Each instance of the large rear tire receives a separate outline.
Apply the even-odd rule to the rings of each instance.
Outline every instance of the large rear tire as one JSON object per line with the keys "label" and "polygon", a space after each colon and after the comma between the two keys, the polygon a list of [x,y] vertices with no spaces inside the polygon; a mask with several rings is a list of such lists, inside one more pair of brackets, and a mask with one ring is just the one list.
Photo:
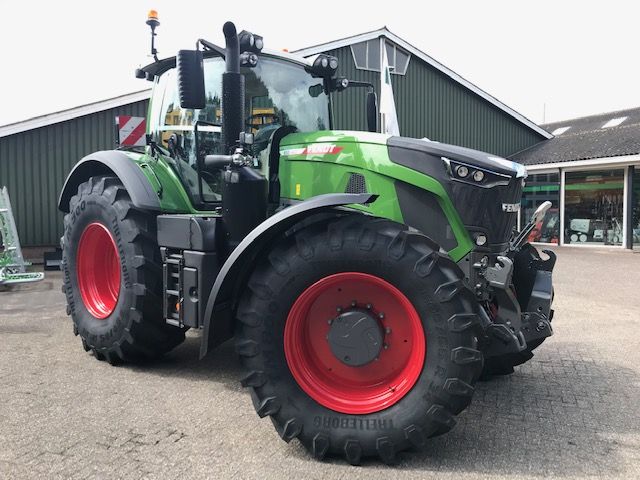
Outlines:
{"label": "large rear tire", "polygon": [[63,291],[67,300],[67,312],[73,319],[74,333],[81,337],[84,349],[92,352],[97,359],[113,363],[136,361],[156,357],[169,351],[184,340],[184,331],[164,323],[161,308],[162,281],[160,255],[155,236],[155,216],[134,207],[126,190],[116,177],[97,176],[80,185],[70,202],[70,212],[64,218],[63,254],[61,267],[64,277]]}
{"label": "large rear tire", "polygon": [[250,388],[256,412],[262,417],[269,415],[278,433],[287,442],[296,437],[317,458],[338,454],[354,465],[364,457],[375,456],[390,464],[397,453],[412,447],[423,447],[429,437],[445,433],[456,424],[455,416],[469,405],[482,364],[482,354],[477,348],[477,321],[475,297],[463,283],[463,275],[457,265],[431,240],[396,223],[362,215],[350,215],[343,218],[315,223],[281,240],[255,268],[238,308],[237,350],[248,372],[242,384]]}

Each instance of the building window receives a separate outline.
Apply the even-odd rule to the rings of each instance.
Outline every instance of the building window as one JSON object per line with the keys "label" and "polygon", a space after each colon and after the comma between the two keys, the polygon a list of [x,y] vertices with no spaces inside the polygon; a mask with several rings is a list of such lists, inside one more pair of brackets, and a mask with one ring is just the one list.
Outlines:
{"label": "building window", "polygon": [[632,216],[632,224],[630,227],[632,231],[632,240],[634,247],[640,246],[640,166],[636,166],[634,169],[632,184],[633,185],[631,202]]}
{"label": "building window", "polygon": [[624,169],[575,172],[565,172],[565,180],[564,207],[565,211],[564,224],[564,240],[566,244],[589,244],[622,245],[623,239],[623,223]]}
{"label": "building window", "polygon": [[551,201],[552,206],[547,212],[543,220],[537,224],[529,236],[528,242],[536,242],[558,244],[560,233],[560,224],[559,209],[560,191],[559,172],[553,172],[551,173],[542,173],[532,174],[527,177],[526,184],[524,188],[521,206],[521,225],[524,227],[529,221],[538,206],[547,201]]}
{"label": "building window", "polygon": [[[355,65],[358,69],[375,71],[379,72],[381,68],[380,61],[380,39],[376,38],[368,41],[358,43],[351,45],[351,50]],[[410,54],[391,42],[385,41],[386,51],[391,73],[403,75],[406,74],[410,58]]]}

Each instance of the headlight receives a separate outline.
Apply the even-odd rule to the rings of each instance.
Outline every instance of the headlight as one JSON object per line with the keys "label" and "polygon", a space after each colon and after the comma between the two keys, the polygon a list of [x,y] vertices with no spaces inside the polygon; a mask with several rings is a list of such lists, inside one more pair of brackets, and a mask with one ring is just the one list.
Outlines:
{"label": "headlight", "polygon": [[466,166],[462,165],[461,165],[456,168],[455,169],[456,175],[461,178],[466,178],[469,172],[468,168]]}
{"label": "headlight", "polygon": [[508,185],[512,177],[508,175],[492,171],[469,164],[452,160],[446,157],[441,157],[452,180],[484,188],[490,188],[499,185]]}
{"label": "headlight", "polygon": [[482,182],[485,176],[483,172],[480,170],[476,170],[475,172],[474,170],[473,177],[474,181],[478,182]]}

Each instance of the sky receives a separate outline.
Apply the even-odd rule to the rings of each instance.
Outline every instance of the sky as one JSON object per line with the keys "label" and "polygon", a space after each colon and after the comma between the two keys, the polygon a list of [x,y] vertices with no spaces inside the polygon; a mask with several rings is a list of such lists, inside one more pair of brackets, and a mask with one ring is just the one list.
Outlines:
{"label": "sky", "polygon": [[640,4],[637,0],[578,1],[568,0],[481,0],[413,1],[397,0],[390,2],[357,1],[333,2],[273,0],[234,2],[183,0],[35,1],[0,0],[0,125],[148,88],[150,83],[133,78],[134,68],[149,63],[149,30],[144,20],[150,7],[159,11],[157,46],[160,57],[173,56],[179,48],[193,48],[198,37],[223,45],[221,27],[226,20],[233,20],[238,27],[264,36],[267,48],[293,50],[387,26],[393,32],[536,123],[553,122],[586,115],[640,106],[639,20]]}

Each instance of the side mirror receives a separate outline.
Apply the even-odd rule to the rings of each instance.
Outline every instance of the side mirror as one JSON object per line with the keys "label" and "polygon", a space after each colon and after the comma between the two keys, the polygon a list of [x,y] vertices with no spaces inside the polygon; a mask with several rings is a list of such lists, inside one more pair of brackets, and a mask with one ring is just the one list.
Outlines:
{"label": "side mirror", "polygon": [[531,221],[531,223],[537,223],[543,220],[544,217],[546,213],[550,208],[553,204],[549,201],[545,201],[537,208],[532,216]]}
{"label": "side mirror", "polygon": [[324,92],[324,88],[322,84],[318,84],[310,86],[308,90],[311,97],[316,98],[321,94]]}
{"label": "side mirror", "polygon": [[378,128],[378,107],[377,96],[375,91],[368,91],[366,99],[366,106],[367,128],[369,132],[377,132]]}
{"label": "side mirror", "polygon": [[198,50],[180,50],[177,55],[176,60],[178,89],[181,108],[190,109],[201,109],[205,107],[204,69],[202,52]]}

